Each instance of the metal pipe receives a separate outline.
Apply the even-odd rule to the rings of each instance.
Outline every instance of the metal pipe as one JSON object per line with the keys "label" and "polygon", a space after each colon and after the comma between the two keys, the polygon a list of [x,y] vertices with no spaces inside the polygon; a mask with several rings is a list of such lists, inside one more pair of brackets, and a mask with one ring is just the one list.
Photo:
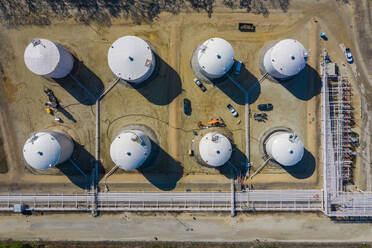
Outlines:
{"label": "metal pipe", "polygon": [[117,170],[118,166],[114,166],[104,177],[104,180],[105,192],[108,192],[109,190],[107,184],[107,178],[110,176]]}
{"label": "metal pipe", "polygon": [[232,167],[230,170],[231,174],[231,209],[230,213],[231,217],[234,217],[235,215],[235,194],[234,179],[234,175]]}
{"label": "metal pipe", "polygon": [[254,172],[255,173],[251,175],[250,178],[251,179],[256,175],[265,167],[267,163],[272,157],[270,156],[269,158],[265,160],[261,166]]}

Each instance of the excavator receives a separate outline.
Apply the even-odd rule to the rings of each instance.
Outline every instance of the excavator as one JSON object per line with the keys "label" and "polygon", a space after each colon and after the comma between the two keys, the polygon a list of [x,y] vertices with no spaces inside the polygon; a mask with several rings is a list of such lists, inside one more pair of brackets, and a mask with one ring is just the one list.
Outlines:
{"label": "excavator", "polygon": [[204,122],[199,121],[197,124],[199,128],[203,128],[218,127],[226,127],[226,125],[221,117],[217,118],[214,118],[208,121]]}
{"label": "excavator", "polygon": [[54,92],[50,89],[45,87],[44,89],[44,93],[48,96],[49,102],[45,103],[46,111],[49,114],[54,116],[53,109],[56,110],[60,107],[58,99],[55,97]]}

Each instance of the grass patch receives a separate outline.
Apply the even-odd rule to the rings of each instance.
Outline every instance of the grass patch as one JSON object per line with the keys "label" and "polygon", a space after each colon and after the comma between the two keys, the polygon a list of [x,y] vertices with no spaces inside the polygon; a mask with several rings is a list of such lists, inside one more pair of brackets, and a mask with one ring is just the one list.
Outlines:
{"label": "grass patch", "polygon": [[36,245],[32,245],[20,242],[12,242],[14,243],[6,244],[0,244],[0,248],[38,248],[41,246]]}

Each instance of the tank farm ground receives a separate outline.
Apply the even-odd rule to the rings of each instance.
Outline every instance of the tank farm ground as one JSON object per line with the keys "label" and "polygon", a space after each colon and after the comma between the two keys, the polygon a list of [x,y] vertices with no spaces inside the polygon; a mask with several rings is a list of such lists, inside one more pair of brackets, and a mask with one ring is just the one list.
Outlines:
{"label": "tank farm ground", "polygon": [[[121,36],[134,35],[150,42],[157,54],[159,66],[155,76],[141,88],[135,89],[119,83],[100,102],[100,178],[114,166],[109,154],[110,144],[119,130],[126,125],[141,124],[151,128],[158,140],[158,154],[151,160],[148,168],[130,172],[119,170],[107,180],[111,191],[167,190],[184,191],[188,189],[196,191],[230,190],[230,170],[227,165],[220,170],[200,166],[194,157],[188,155],[198,122],[221,117],[227,125],[225,129],[233,141],[234,149],[231,162],[238,167],[245,163],[244,94],[226,77],[218,85],[205,84],[207,91],[203,93],[193,82],[194,77],[190,65],[190,58],[197,45],[211,37],[220,37],[231,43],[235,52],[235,59],[244,62],[241,75],[230,75],[250,92],[250,158],[253,172],[264,162],[260,148],[260,140],[266,131],[276,127],[289,127],[298,135],[305,145],[305,159],[294,169],[273,168],[269,166],[247,183],[256,189],[309,189],[322,188],[322,169],[320,147],[320,85],[319,66],[321,49],[326,47],[334,61],[341,65],[345,60],[337,43],[353,44],[349,39],[342,40],[343,29],[334,29],[335,22],[341,22],[338,16],[327,17],[324,11],[314,12],[309,4],[300,11],[295,3],[289,13],[274,9],[266,16],[248,13],[240,9],[234,10],[218,5],[210,18],[206,14],[193,11],[179,13],[175,15],[163,12],[155,20],[138,25],[132,19],[112,18],[110,26],[102,26],[96,23],[82,24],[72,20],[62,21],[55,20],[49,26],[26,25],[15,28],[2,28],[0,32],[1,48],[1,66],[3,73],[1,86],[2,130],[7,160],[7,171],[0,166],[0,178],[1,192],[83,192],[82,178],[68,162],[58,166],[55,171],[32,174],[22,157],[22,147],[29,134],[36,131],[52,128],[64,130],[72,136],[78,146],[72,157],[87,174],[91,174],[95,159],[95,105],[86,94],[69,79],[52,80],[35,75],[25,68],[23,57],[24,50],[31,38],[42,37],[60,43],[76,57],[74,75],[97,97],[115,79],[107,64],[108,47]],[[308,64],[302,72],[285,84],[276,83],[268,79],[256,84],[262,76],[259,69],[259,56],[266,45],[285,38],[298,39],[310,52]],[[57,123],[43,108],[47,99],[43,92],[44,87],[51,88],[63,107],[63,111],[55,113],[64,123]],[[272,103],[275,109],[269,113],[266,123],[253,121],[253,114],[258,112],[257,105],[261,103]],[[237,29],[238,22],[250,22],[256,25],[256,33],[242,33]],[[193,113],[187,117],[183,112],[183,98],[191,99]],[[356,111],[360,110],[359,91],[354,78],[350,76],[350,80],[355,86],[354,95]],[[235,119],[226,108],[227,103],[232,104],[241,115]],[[322,31],[326,31],[331,39],[326,43],[317,36]],[[366,180],[357,178],[359,188],[365,188]],[[355,115],[357,126],[363,127],[357,111]],[[351,74],[351,68],[343,67],[342,72]],[[362,174],[360,167],[355,175]]]}

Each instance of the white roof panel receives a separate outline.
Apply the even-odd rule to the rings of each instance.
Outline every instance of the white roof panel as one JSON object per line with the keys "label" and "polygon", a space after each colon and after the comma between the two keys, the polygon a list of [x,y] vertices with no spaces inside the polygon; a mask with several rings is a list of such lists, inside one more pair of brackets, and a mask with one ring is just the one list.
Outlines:
{"label": "white roof panel", "polygon": [[26,161],[30,166],[36,169],[43,170],[47,169],[57,164],[61,154],[61,147],[58,141],[50,134],[46,132],[40,132],[32,135],[26,142],[23,149],[23,154]]}
{"label": "white roof panel", "polygon": [[211,38],[206,41],[202,44],[198,53],[198,60],[200,67],[209,74],[217,76],[221,76],[225,74],[232,66],[234,62],[234,51],[230,43],[223,39],[219,38]]}
{"label": "white roof panel", "polygon": [[137,130],[135,131],[125,131],[119,134],[113,141],[110,148],[110,154],[113,161],[116,165],[125,170],[133,170],[139,168],[145,161],[151,153],[151,143],[148,137],[142,132]]}
{"label": "white roof panel", "polygon": [[228,138],[222,134],[217,132],[210,132],[203,136],[199,144],[199,150],[201,158],[209,165],[215,167],[220,166],[226,163],[230,159],[232,152],[232,147],[230,142]]}
{"label": "white roof panel", "polygon": [[304,146],[301,140],[294,133],[290,133],[286,132],[273,137],[272,148],[272,156],[274,160],[285,166],[291,166],[296,164],[302,159],[304,152]]}
{"label": "white roof panel", "polygon": [[59,51],[57,47],[53,42],[46,39],[34,39],[26,48],[24,54],[24,60],[26,65],[29,70],[36,74],[41,75],[46,75],[54,71],[58,64],[60,59],[60,55]]}
{"label": "white roof panel", "polygon": [[299,41],[292,39],[286,39],[280,41],[273,46],[271,54],[271,61],[274,68],[280,73],[287,76],[291,76],[295,75],[301,71],[305,67],[309,53]]}
{"label": "white roof panel", "polygon": [[151,68],[153,61],[153,56],[152,51],[148,43],[142,39],[135,36],[125,36],[116,40],[111,46],[108,52],[108,63],[110,68],[115,75],[125,80],[131,81],[136,80],[144,76]]}

